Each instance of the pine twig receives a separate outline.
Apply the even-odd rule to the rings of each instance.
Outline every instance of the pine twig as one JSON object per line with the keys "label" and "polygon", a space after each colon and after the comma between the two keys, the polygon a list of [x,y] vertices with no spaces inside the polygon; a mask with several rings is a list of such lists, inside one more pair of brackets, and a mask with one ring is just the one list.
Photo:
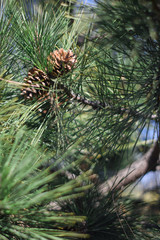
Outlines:
{"label": "pine twig", "polygon": [[[124,107],[118,108],[120,107],[116,108],[114,106],[110,105],[105,102],[97,101],[93,101],[88,99],[84,97],[79,94],[77,94],[72,91],[66,87],[65,88],[64,84],[58,83],[56,87],[57,89],[61,89],[64,91],[71,101],[76,101],[87,106],[89,106],[93,108],[95,110],[99,110],[103,109],[107,110],[114,109],[115,114],[120,114],[124,113],[126,114],[130,114],[133,116],[138,116],[143,117],[141,113],[140,113],[134,109],[122,108]],[[0,78],[0,81],[4,81],[11,84],[21,87],[26,87],[37,88],[37,86],[33,84],[22,83],[20,82],[9,80],[5,80],[7,79]],[[157,115],[155,114],[151,116],[152,121],[153,120],[157,118]]]}
{"label": "pine twig", "polygon": [[70,96],[72,97],[71,100],[74,100],[79,102],[85,105],[90,106],[95,110],[98,109],[102,109],[108,107],[109,105],[104,102],[97,101],[93,101],[89,100],[82,96],[78,94],[73,93],[75,92],[70,92]]}

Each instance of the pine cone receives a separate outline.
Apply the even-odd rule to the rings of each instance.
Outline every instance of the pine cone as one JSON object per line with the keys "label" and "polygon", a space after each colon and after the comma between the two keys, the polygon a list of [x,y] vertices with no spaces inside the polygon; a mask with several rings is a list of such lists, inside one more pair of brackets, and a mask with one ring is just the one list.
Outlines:
{"label": "pine cone", "polygon": [[29,70],[28,75],[25,79],[24,77],[24,82],[30,85],[31,86],[22,89],[22,91],[21,95],[23,95],[28,99],[32,99],[33,97],[37,97],[37,98],[41,97],[41,98],[48,95],[48,88],[50,87],[51,83],[51,82],[48,76],[41,70],[35,67],[34,67]]}
{"label": "pine cone", "polygon": [[47,57],[49,69],[49,72],[53,78],[56,78],[58,76],[62,76],[63,74],[68,72],[71,71],[71,70],[75,64],[77,62],[76,57],[71,50],[66,51],[62,48],[60,49],[50,53],[51,54]]}

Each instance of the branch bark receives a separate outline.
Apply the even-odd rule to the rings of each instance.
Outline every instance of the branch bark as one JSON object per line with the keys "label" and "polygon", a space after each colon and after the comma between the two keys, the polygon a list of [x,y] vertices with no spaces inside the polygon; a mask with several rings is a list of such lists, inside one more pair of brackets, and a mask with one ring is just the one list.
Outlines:
{"label": "branch bark", "polygon": [[100,191],[103,195],[107,194],[108,191],[114,188],[114,189],[119,190],[124,188],[125,186],[134,182],[139,178],[143,176],[148,172],[156,169],[157,164],[158,166],[159,154],[160,147],[159,145],[159,141],[158,141],[152,146],[154,147],[150,148],[142,158],[137,160],[130,165],[123,169],[119,171],[116,175],[112,177],[107,181],[100,185],[99,189]]}
{"label": "branch bark", "polygon": [[[137,111],[137,110],[130,108],[119,107],[115,107],[105,102],[97,101],[96,100],[94,101],[88,99],[84,97],[79,94],[74,93],[74,92],[63,85],[64,84],[58,83],[57,85],[57,89],[62,89],[67,96],[68,96],[71,101],[76,101],[80,103],[86,105],[84,106],[89,106],[93,108],[94,110],[98,110],[105,109],[105,111],[112,109],[112,111],[116,114],[123,114],[121,113],[129,114],[132,116],[134,116],[146,118],[142,113]],[[15,86],[20,88],[25,87],[31,87],[36,89],[37,87],[36,85],[32,84],[23,83],[10,80],[6,80],[2,78],[0,78],[0,81],[4,81],[10,84],[17,85]],[[150,119],[154,120],[154,119],[158,118],[156,114],[153,114]]]}

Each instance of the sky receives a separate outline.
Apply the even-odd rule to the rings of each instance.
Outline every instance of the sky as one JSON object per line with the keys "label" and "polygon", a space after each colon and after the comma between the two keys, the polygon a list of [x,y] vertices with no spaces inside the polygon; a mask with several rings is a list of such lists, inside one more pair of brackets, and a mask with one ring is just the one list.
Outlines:
{"label": "sky", "polygon": [[96,2],[93,0],[78,0],[78,2],[82,2],[88,4],[94,4]]}

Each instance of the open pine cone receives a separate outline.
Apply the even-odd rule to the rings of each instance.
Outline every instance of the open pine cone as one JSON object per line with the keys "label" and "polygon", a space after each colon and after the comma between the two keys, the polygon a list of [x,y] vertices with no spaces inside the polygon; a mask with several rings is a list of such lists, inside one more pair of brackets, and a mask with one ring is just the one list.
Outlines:
{"label": "open pine cone", "polygon": [[61,49],[51,52],[49,56],[47,57],[49,69],[49,72],[53,78],[56,78],[57,76],[61,76],[65,73],[69,72],[74,66],[76,62],[77,62],[76,57],[71,50],[65,51],[62,47]]}
{"label": "open pine cone", "polygon": [[46,73],[41,70],[35,67],[34,67],[29,70],[28,75],[25,79],[24,77],[24,82],[30,85],[30,86],[27,87],[22,89],[21,95],[23,95],[28,99],[32,99],[34,97],[38,97],[36,98],[47,96],[48,94],[48,88],[50,87],[51,83],[51,82]]}

